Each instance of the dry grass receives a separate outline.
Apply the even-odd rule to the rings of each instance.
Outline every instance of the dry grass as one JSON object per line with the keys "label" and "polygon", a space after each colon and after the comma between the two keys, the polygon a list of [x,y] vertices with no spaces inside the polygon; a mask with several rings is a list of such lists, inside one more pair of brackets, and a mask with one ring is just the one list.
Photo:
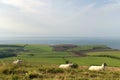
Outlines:
{"label": "dry grass", "polygon": [[39,80],[120,80],[120,68],[114,67],[107,67],[105,71],[98,71],[100,72],[94,71],[88,71],[88,66],[79,66],[79,68],[75,69],[60,69],[59,70],[58,65],[44,65],[28,63],[21,65],[15,65],[7,63],[3,64],[0,64],[0,79],[3,80],[34,80],[32,79]]}

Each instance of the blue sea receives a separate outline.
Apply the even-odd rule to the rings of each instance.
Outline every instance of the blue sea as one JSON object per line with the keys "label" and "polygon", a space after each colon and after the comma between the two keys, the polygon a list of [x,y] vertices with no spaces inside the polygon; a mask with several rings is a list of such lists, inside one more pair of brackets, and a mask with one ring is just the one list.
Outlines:
{"label": "blue sea", "polygon": [[106,45],[112,48],[116,49],[120,49],[120,39],[118,38],[97,38],[91,37],[93,38],[89,37],[8,37],[4,38],[0,38],[0,44],[51,44],[49,45],[58,44],[70,44],[85,45]]}

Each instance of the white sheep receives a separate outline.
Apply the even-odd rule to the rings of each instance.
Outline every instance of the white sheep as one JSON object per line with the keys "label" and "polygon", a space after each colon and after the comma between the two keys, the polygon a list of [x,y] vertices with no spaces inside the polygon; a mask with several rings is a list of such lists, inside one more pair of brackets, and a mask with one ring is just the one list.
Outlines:
{"label": "white sheep", "polygon": [[108,66],[106,65],[108,64],[104,63],[100,66],[90,66],[89,69],[91,71],[98,71],[105,70],[105,66]]}
{"label": "white sheep", "polygon": [[72,68],[70,67],[74,64],[71,63],[67,63],[69,64],[62,64],[58,67],[61,68],[65,69],[68,68]]}
{"label": "white sheep", "polygon": [[22,62],[22,60],[20,59],[15,60],[17,61],[13,61],[13,64],[21,64]]}

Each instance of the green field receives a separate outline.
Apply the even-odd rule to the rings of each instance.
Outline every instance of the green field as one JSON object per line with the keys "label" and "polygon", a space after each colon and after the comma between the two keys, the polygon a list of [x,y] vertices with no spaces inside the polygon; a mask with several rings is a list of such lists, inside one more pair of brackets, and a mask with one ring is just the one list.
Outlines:
{"label": "green field", "polygon": [[[30,71],[35,74],[32,74],[37,76],[36,79],[39,80],[39,76],[41,79],[50,80],[101,80],[101,77],[102,75],[106,75],[103,80],[108,80],[108,77],[110,77],[109,80],[119,80],[120,76],[119,75],[120,72],[115,72],[108,70],[110,71],[92,72],[88,71],[88,67],[91,65],[100,65],[103,63],[107,63],[108,67],[120,67],[120,51],[118,50],[114,50],[110,48],[103,45],[93,45],[81,46],[79,45],[73,48],[73,45],[69,47],[65,45],[61,47],[61,45],[56,47],[52,47],[52,45],[42,45],[34,44],[20,45],[16,44],[18,45],[1,45],[0,48],[0,53],[5,54],[3,53],[12,54],[17,54],[15,55],[6,57],[0,58],[0,74],[2,75],[1,79],[6,80],[11,80],[9,79],[16,80],[32,80],[31,78],[27,77],[22,77],[21,75],[23,74],[24,75]],[[58,68],[59,65],[65,63],[66,60],[75,63],[79,65],[79,67],[86,66],[85,68],[81,69],[74,69],[62,70]],[[12,62],[20,57],[23,60],[23,64],[21,66],[13,65]],[[85,56],[78,56],[82,53],[83,54],[85,54]],[[75,52],[79,53],[78,55],[74,54]],[[44,72],[39,71],[40,69]],[[19,72],[20,70],[21,74],[19,74]],[[41,74],[40,76],[38,73],[41,73]],[[52,76],[56,74],[56,76]],[[61,49],[58,51],[56,50]],[[43,76],[42,73],[44,73]],[[50,76],[47,75],[51,74],[50,75]],[[21,76],[19,77],[18,76],[18,75]],[[116,76],[116,78],[113,77]],[[47,72],[44,71],[46,70]],[[14,71],[16,72],[11,72]],[[53,77],[54,79],[51,78]],[[5,70],[5,74],[4,72]],[[73,76],[72,74],[73,72]],[[6,66],[8,67],[5,67]],[[71,74],[68,74],[69,73]],[[79,74],[76,74],[77,73]],[[82,76],[79,76],[80,75]],[[23,79],[24,78],[26,79]]]}
{"label": "green field", "polygon": [[[120,51],[104,51],[88,52],[84,54],[86,54],[88,55],[84,57],[74,56],[74,54],[73,54],[69,51],[53,51],[53,48],[49,45],[28,45],[24,47],[24,51],[25,49],[26,51],[19,52],[17,56],[15,57],[4,58],[0,59],[2,61],[7,61],[9,62],[14,60],[20,58],[27,62],[31,62],[45,64],[56,64],[58,65],[62,63],[65,63],[65,60],[64,61],[63,56],[65,59],[83,66],[84,64],[84,66],[88,66],[93,64],[97,65],[101,64],[105,62],[110,66],[115,66],[120,67],[119,63],[120,65],[120,63],[119,59],[117,59],[106,57],[102,56],[104,57],[94,56],[95,55],[109,55],[113,56],[120,57]],[[76,50],[78,48],[77,46]],[[84,47],[85,49],[85,46]]]}

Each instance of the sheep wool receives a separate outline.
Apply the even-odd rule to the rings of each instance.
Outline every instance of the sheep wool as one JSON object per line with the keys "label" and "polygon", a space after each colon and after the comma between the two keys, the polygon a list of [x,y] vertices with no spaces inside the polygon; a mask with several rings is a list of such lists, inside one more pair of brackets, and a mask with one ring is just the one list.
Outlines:
{"label": "sheep wool", "polygon": [[21,64],[22,60],[18,59],[19,60],[13,61],[13,64]]}
{"label": "sheep wool", "polygon": [[91,71],[98,71],[105,70],[105,66],[108,64],[104,63],[100,66],[90,66],[89,69]]}
{"label": "sheep wool", "polygon": [[62,64],[58,67],[61,68],[65,68],[63,69],[68,68],[69,68],[74,64]]}

